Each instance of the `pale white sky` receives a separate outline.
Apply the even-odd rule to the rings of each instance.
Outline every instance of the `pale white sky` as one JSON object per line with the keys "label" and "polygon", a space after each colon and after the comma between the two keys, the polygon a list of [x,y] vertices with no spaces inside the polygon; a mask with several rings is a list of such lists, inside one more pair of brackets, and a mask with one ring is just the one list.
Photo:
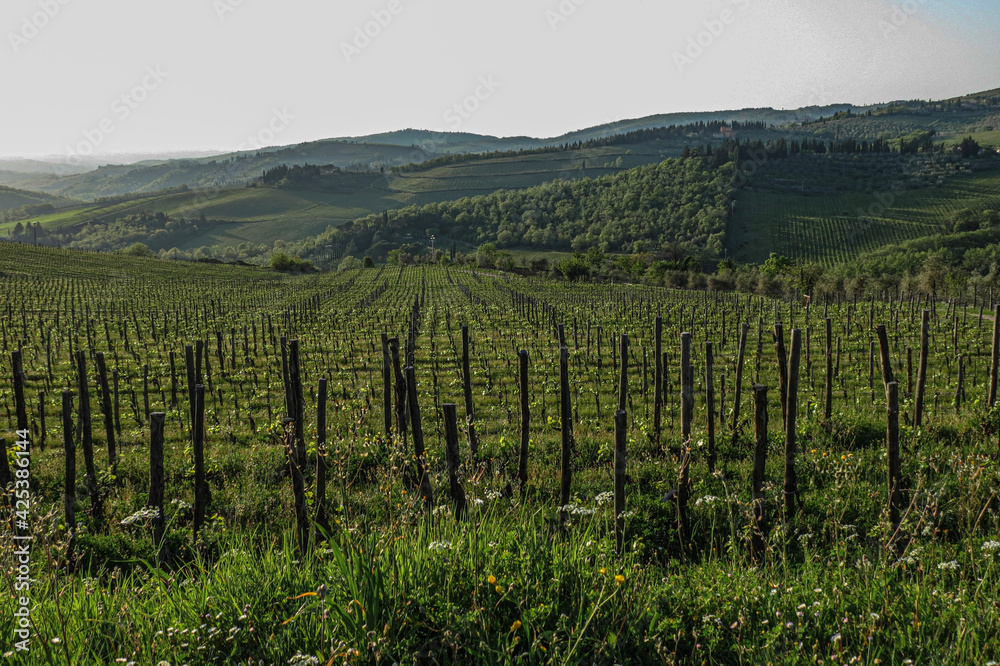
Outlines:
{"label": "pale white sky", "polygon": [[239,148],[252,135],[283,144],[411,127],[502,135],[551,136],[612,120],[660,113],[766,106],[785,108],[840,102],[859,104],[906,98],[942,98],[1000,86],[1000,15],[995,0],[504,0],[364,0],[344,3],[306,0],[3,0],[0,10],[0,156],[38,156],[89,150],[100,153]]}

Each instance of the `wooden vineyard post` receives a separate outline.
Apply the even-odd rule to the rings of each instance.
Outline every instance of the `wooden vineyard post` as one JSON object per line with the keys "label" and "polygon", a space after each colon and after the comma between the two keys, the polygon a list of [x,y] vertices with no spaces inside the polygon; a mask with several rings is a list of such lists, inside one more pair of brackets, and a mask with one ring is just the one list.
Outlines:
{"label": "wooden vineyard post", "polygon": [[895,543],[896,532],[899,528],[900,514],[905,508],[905,498],[902,490],[900,453],[899,446],[899,415],[898,382],[892,381],[886,386],[887,406],[887,437],[888,459],[888,504],[891,527],[891,535],[886,545],[887,550],[892,549]]}
{"label": "wooden vineyard post", "polygon": [[678,533],[682,550],[689,541],[689,521],[688,512],[690,455],[691,451],[691,423],[693,419],[693,369],[691,365],[691,332],[681,332],[681,423],[682,437],[681,458],[677,492],[677,521]]}
{"label": "wooden vineyard post", "polygon": [[801,345],[801,329],[792,329],[792,335],[788,381],[787,405],[785,423],[785,462],[783,490],[784,494],[784,520],[786,524],[792,517],[796,509],[796,502],[798,491],[796,470],[795,472],[796,440],[797,394],[799,379],[799,364]]}
{"label": "wooden vineyard post", "polygon": [[417,469],[418,488],[425,505],[429,509],[433,503],[433,491],[425,467],[425,449],[419,408],[414,367],[411,365],[406,368],[406,385],[410,418],[410,424],[412,432],[415,458]]}
{"label": "wooden vineyard post", "polygon": [[567,507],[570,502],[570,496],[572,476],[572,462],[571,458],[573,446],[571,405],[568,373],[569,353],[567,347],[560,347],[560,402],[561,458],[560,526],[564,525],[568,511]]}
{"label": "wooden vineyard post", "polygon": [[781,406],[783,420],[787,418],[788,371],[786,351],[784,341],[783,328],[782,324],[778,323],[774,325],[774,339],[778,362],[779,377],[779,398]]}
{"label": "wooden vineyard post", "polygon": [[381,335],[382,349],[382,368],[383,390],[383,414],[385,437],[390,438],[392,433],[392,375],[389,345],[387,333],[383,332]]}
{"label": "wooden vineyard post", "polygon": [[748,323],[744,322],[741,325],[741,330],[739,338],[735,384],[733,399],[732,438],[732,443],[735,447],[739,436],[739,431],[738,427],[739,419],[745,351],[749,327]]}
{"label": "wooden vineyard post", "polygon": [[988,407],[992,408],[995,403],[997,394],[998,370],[998,364],[1000,364],[1000,305],[997,305],[994,312],[994,322],[992,342],[990,373],[990,382],[988,402]]}
{"label": "wooden vineyard post", "polygon": [[764,487],[768,439],[767,387],[763,385],[753,386],[755,410],[755,439],[753,463],[752,494],[754,522],[751,540],[751,553],[755,560],[762,561],[766,547],[766,537],[768,530],[765,502]]}
{"label": "wooden vineyard post", "polygon": [[103,506],[99,491],[93,451],[92,434],[92,426],[90,409],[89,388],[86,370],[86,353],[79,349],[76,353],[77,375],[79,397],[79,416],[88,490],[91,503],[91,516],[95,523],[103,523]]}
{"label": "wooden vineyard post", "polygon": [[300,555],[304,556],[308,552],[309,536],[309,519],[305,491],[305,484],[302,469],[297,453],[295,425],[292,419],[286,417],[283,421],[283,441],[292,481],[294,504],[296,519],[296,529],[297,541]]}
{"label": "wooden vineyard post", "polygon": [[894,374],[891,366],[890,351],[885,325],[880,324],[876,327],[876,331],[879,342],[881,362],[882,366],[883,382],[885,386],[894,381]]}
{"label": "wooden vineyard post", "polygon": [[928,347],[929,321],[930,311],[925,308],[922,312],[921,335],[921,345],[918,370],[915,404],[914,426],[919,428],[922,424],[923,408],[923,404],[926,388],[926,374],[928,358]]}
{"label": "wooden vineyard post", "polygon": [[304,431],[304,395],[302,386],[299,344],[298,339],[288,340],[289,352],[289,380],[288,387],[291,393],[288,403],[291,409],[288,415],[294,419],[296,453],[297,459],[302,468],[303,474],[308,465],[306,451]]}
{"label": "wooden vineyard post", "polygon": [[207,488],[205,476],[204,453],[204,406],[205,386],[201,384],[196,384],[194,399],[195,405],[193,435],[194,480],[193,533],[194,543],[198,546],[206,510],[207,499]]}
{"label": "wooden vineyard post", "polygon": [[714,371],[713,342],[705,342],[706,388],[706,396],[708,416],[707,423],[708,451],[708,468],[710,473],[714,473],[716,464],[715,417]]}
{"label": "wooden vineyard post", "polygon": [[152,521],[153,533],[153,543],[157,553],[157,563],[160,568],[165,568],[169,563],[169,554],[164,540],[165,530],[164,501],[164,465],[163,458],[164,430],[165,412],[155,412],[150,415],[150,474],[148,504],[157,511]]}
{"label": "wooden vineyard post", "polygon": [[121,437],[120,407],[119,392],[119,375],[118,370],[112,370],[112,395],[114,406],[114,414],[115,430],[117,437]]}
{"label": "wooden vineyard post", "polygon": [[194,356],[194,348],[190,345],[185,345],[185,369],[189,406],[189,436],[193,443],[194,431],[194,426],[196,403],[196,393],[195,388],[198,382],[196,380],[196,372]]}
{"label": "wooden vineyard post", "polygon": [[529,449],[529,433],[530,419],[528,385],[529,358],[526,349],[518,352],[519,362],[520,422],[520,445],[518,467],[518,481],[522,498],[526,490],[528,475],[527,469]]}
{"label": "wooden vineyard post", "polygon": [[955,398],[955,404],[956,414],[960,415],[962,402],[964,398],[965,361],[964,355],[959,354],[957,358],[958,364],[958,377]]}
{"label": "wooden vineyard post", "polygon": [[[67,537],[66,566],[71,573],[73,569],[73,552],[76,530],[76,517],[75,513],[76,501],[76,448],[72,416],[73,402],[73,392],[65,389],[62,393],[62,409],[63,443],[65,462],[65,472],[63,502],[64,515]],[[7,464],[5,447],[0,447],[0,453],[4,458],[3,465]]]}
{"label": "wooden vineyard post", "polygon": [[456,520],[463,520],[467,515],[467,501],[464,489],[458,477],[460,462],[459,442],[457,420],[457,409],[455,403],[446,403],[442,405],[443,411],[446,448],[446,458],[450,489],[450,495],[453,503]]}
{"label": "wooden vineyard post", "polygon": [[13,383],[17,430],[22,431],[28,429],[28,423],[26,402],[24,392],[25,384],[22,361],[22,353],[19,349],[11,352],[12,367],[13,373]]}
{"label": "wooden vineyard post", "polygon": [[326,378],[319,378],[319,384],[317,402],[317,435],[315,503],[315,521],[320,534],[316,542],[326,538],[330,531],[330,527],[326,511],[326,489],[327,483],[326,442],[326,412],[328,387]]}
{"label": "wooden vineyard post", "polygon": [[468,442],[474,463],[478,458],[479,445],[475,427],[475,419],[471,385],[471,378],[469,354],[469,335],[468,326],[464,324],[461,326],[462,336],[462,360],[463,386],[467,424],[467,432]]}
{"label": "wooden vineyard post", "polygon": [[110,392],[108,384],[108,376],[103,352],[97,352],[95,356],[101,393],[101,408],[104,419],[110,467],[114,470],[117,465],[117,456],[114,425],[113,418],[113,411]]}
{"label": "wooden vineyard post", "polygon": [[399,342],[398,337],[393,337],[388,340],[394,377],[394,396],[396,423],[396,431],[398,439],[406,446],[408,439],[407,411],[406,406],[407,399],[405,379],[401,369],[399,353]]}
{"label": "wooden vineyard post", "polygon": [[627,465],[626,440],[627,415],[626,411],[628,372],[628,336],[623,334],[621,338],[621,364],[618,409],[615,414],[614,486],[616,555],[621,556],[624,550],[625,509],[625,481]]}
{"label": "wooden vineyard post", "polygon": [[653,420],[654,440],[657,450],[662,450],[661,428],[662,418],[662,405],[663,401],[662,388],[663,383],[662,378],[663,373],[662,354],[662,317],[658,314],[655,321],[654,343],[655,347],[654,356],[654,413]]}
{"label": "wooden vineyard post", "polygon": [[824,420],[829,421],[832,417],[833,375],[833,350],[832,319],[826,316],[825,321],[825,374],[824,397]]}

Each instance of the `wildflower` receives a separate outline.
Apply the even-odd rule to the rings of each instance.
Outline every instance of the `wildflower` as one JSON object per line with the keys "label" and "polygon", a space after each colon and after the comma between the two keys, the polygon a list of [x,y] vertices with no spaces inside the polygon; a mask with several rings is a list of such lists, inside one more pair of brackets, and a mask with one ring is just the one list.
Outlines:
{"label": "wildflower", "polygon": [[1000,541],[988,541],[983,543],[981,548],[985,551],[992,551],[1000,549]]}
{"label": "wildflower", "polygon": [[595,497],[595,501],[598,505],[602,505],[614,501],[614,495],[613,491],[608,491],[599,494]]}
{"label": "wildflower", "polygon": [[500,585],[496,585],[495,587],[495,591],[499,594],[503,594],[503,589]]}
{"label": "wildflower", "polygon": [[487,579],[489,584],[494,585],[496,584],[497,580],[494,575],[490,575]]}
{"label": "wildflower", "polygon": [[519,630],[522,626],[522,625],[521,621],[517,620],[516,620],[512,623],[511,627],[511,631],[515,631]]}
{"label": "wildflower", "polygon": [[619,574],[615,576],[615,580],[617,584],[621,585],[625,582],[625,578],[624,576]]}
{"label": "wildflower", "polygon": [[599,569],[599,573],[603,575],[606,574],[606,569],[605,567],[602,567]]}
{"label": "wildflower", "polygon": [[958,570],[960,567],[959,563],[953,560],[949,562],[938,563],[938,569],[943,570]]}

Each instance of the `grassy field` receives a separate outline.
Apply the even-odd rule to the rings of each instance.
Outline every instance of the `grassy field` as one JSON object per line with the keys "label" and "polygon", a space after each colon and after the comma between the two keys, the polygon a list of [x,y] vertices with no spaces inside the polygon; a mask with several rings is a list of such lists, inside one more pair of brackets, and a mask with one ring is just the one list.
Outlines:
{"label": "grassy field", "polygon": [[[9,631],[0,648],[15,663],[524,663],[979,663],[1000,658],[1000,513],[996,508],[998,412],[987,408],[991,323],[977,317],[982,304],[931,306],[923,423],[914,425],[916,387],[908,381],[907,349],[919,349],[921,302],[906,295],[891,303],[839,301],[803,305],[753,297],[620,285],[584,285],[438,267],[383,268],[293,277],[261,269],[168,262],[0,244],[4,351],[21,350],[31,455],[25,516],[30,534],[29,648],[19,653]],[[286,440],[282,340],[297,340],[303,395],[304,492],[310,516],[323,507],[331,530],[312,530],[309,548],[300,553]],[[783,513],[785,452],[771,322],[803,331],[795,430],[796,508]],[[903,509],[893,524],[886,496],[886,407],[873,326],[886,323],[892,371],[900,379]],[[392,416],[386,436],[381,333],[398,336],[416,384],[406,426]],[[147,410],[165,413],[164,518],[169,561],[161,571],[150,531],[150,439]],[[196,539],[191,535],[198,463],[192,444],[188,370],[204,390],[206,522]],[[615,420],[621,367],[620,334],[629,335],[624,427],[627,457],[623,513],[613,508]],[[692,333],[693,419],[686,493],[674,499],[682,472],[681,331]],[[764,499],[752,500],[753,384],[769,386]],[[92,414],[93,471],[88,470],[78,394],[64,434],[61,391],[78,392],[70,351],[84,352]],[[517,351],[529,358],[527,484],[517,482],[521,430]],[[467,438],[462,365],[462,324],[468,325],[471,396],[478,453],[474,458]],[[8,521],[0,529],[0,580],[14,591],[18,561]],[[663,394],[659,443],[656,434],[655,318],[663,315]],[[832,415],[824,418],[824,314],[833,324]],[[96,351],[119,380],[105,420],[97,384]],[[8,369],[0,380],[7,407],[8,461],[14,465],[15,387]],[[70,515],[64,514],[65,434],[78,446]],[[447,465],[445,405],[457,403],[459,465]],[[740,323],[750,324],[741,388],[735,386]],[[413,447],[422,434],[428,486],[420,486]],[[564,325],[567,382],[561,389],[559,335],[553,324]],[[12,618],[21,601],[15,594],[0,597],[0,615]],[[184,346],[207,343],[201,360],[187,366]],[[318,425],[320,380],[327,386],[325,429]],[[749,546],[757,523],[765,546],[754,557]],[[319,457],[327,466],[324,503],[317,482]],[[615,524],[624,520],[622,551],[616,553]],[[570,435],[569,467],[563,466],[563,434]],[[714,368],[708,374],[706,343],[713,342]],[[69,556],[69,519],[78,525]],[[763,507],[767,522],[755,523],[755,506]],[[456,483],[468,503],[461,516]]]}
{"label": "grassy field", "polygon": [[737,194],[736,205],[727,230],[728,255],[742,262],[762,263],[773,252],[818,262],[826,266],[838,264],[885,244],[933,234],[951,227],[953,215],[963,208],[997,208],[1000,204],[1000,176],[995,172],[955,176],[939,187],[896,191],[818,196],[741,191]]}

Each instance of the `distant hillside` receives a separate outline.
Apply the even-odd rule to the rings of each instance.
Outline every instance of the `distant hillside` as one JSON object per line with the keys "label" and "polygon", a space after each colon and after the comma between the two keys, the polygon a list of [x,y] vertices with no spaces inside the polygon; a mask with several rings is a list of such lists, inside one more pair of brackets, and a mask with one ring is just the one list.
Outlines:
{"label": "distant hillside", "polygon": [[47,204],[56,207],[64,206],[75,202],[65,198],[55,196],[45,193],[17,189],[4,186],[0,186],[0,220],[4,219],[1,213],[26,206]]}

